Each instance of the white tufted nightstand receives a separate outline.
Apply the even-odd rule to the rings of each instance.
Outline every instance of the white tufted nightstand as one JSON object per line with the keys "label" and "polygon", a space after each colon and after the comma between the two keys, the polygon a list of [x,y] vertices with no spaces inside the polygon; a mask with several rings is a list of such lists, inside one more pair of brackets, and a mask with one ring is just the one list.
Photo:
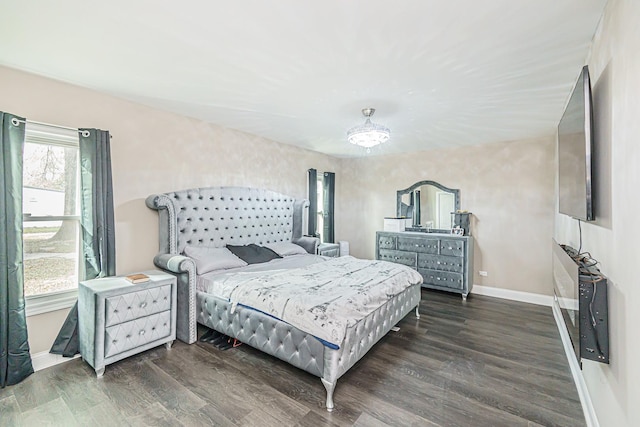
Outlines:
{"label": "white tufted nightstand", "polygon": [[151,278],[147,282],[134,284],[122,277],[111,277],[84,281],[79,284],[78,311],[80,350],[83,359],[94,368],[98,377],[102,376],[107,365],[164,343],[169,350],[176,336],[176,277],[156,270],[143,272]]}
{"label": "white tufted nightstand", "polygon": [[339,257],[340,255],[340,249],[339,244],[335,243],[321,243],[318,247],[318,255],[320,255],[330,257]]}

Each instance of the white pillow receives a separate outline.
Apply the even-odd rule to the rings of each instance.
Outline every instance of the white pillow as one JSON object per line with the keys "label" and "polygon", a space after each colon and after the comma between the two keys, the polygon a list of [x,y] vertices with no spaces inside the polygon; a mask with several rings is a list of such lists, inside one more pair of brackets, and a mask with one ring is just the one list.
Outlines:
{"label": "white pillow", "polygon": [[282,257],[291,255],[302,254],[308,254],[306,250],[302,247],[296,244],[289,242],[278,242],[274,243],[267,244],[264,246],[272,250]]}
{"label": "white pillow", "polygon": [[196,266],[197,274],[203,274],[214,270],[227,269],[238,267],[242,267],[248,265],[247,263],[235,255],[225,247],[218,248],[208,247],[202,247],[186,246],[183,254],[195,260]]}

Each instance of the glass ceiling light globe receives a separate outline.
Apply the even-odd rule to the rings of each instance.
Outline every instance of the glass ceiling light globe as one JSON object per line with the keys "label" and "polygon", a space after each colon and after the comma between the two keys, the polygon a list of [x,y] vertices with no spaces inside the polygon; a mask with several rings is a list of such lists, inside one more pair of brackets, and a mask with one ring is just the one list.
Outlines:
{"label": "glass ceiling light globe", "polygon": [[367,108],[362,110],[363,115],[367,118],[364,124],[356,126],[348,130],[347,135],[348,142],[368,149],[377,145],[387,142],[390,137],[390,130],[384,126],[377,124],[371,122],[370,118],[376,110],[372,108]]}

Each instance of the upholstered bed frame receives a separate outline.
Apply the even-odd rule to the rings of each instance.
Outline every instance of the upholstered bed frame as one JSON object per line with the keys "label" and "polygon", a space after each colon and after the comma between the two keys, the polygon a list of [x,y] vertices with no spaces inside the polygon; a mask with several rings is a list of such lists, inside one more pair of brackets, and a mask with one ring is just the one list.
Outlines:
{"label": "upholstered bed frame", "polygon": [[196,290],[196,263],[182,252],[187,245],[197,246],[222,247],[228,244],[242,245],[252,243],[260,245],[278,242],[293,242],[303,247],[310,253],[315,254],[319,241],[315,238],[303,236],[304,213],[309,201],[299,200],[267,190],[238,187],[213,187],[192,189],[149,196],[146,201],[147,206],[159,212],[160,252],[153,260],[156,266],[177,276],[178,284],[177,338],[190,344],[197,340],[197,323],[200,323],[239,340],[321,378],[327,392],[326,407],[330,412],[333,408],[333,392],[337,380],[398,322],[415,307],[417,316],[420,297],[420,285],[415,285],[390,300],[347,331],[345,339],[338,349],[331,349],[312,336],[288,324],[258,311],[239,306],[233,311],[229,302],[221,298]]}

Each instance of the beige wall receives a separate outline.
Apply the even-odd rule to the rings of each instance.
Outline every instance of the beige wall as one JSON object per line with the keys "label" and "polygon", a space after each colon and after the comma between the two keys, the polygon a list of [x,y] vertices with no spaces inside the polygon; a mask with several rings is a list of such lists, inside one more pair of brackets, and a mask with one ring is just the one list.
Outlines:
{"label": "beige wall", "polygon": [[[640,426],[640,376],[638,326],[640,322],[640,290],[637,267],[639,256],[638,243],[640,239],[640,198],[638,194],[640,187],[640,142],[640,19],[640,3],[636,0],[610,0],[595,37],[588,62],[593,90],[597,172],[594,177],[598,192],[596,222],[583,224],[583,249],[600,261],[601,271],[608,276],[610,348],[610,366],[588,361],[583,362],[583,374],[601,426],[605,427]],[[556,215],[555,237],[561,242],[578,248],[579,240],[577,222],[563,215]]]}
{"label": "beige wall", "polygon": [[[113,135],[112,145],[114,180],[118,273],[124,273],[152,267],[151,260],[157,249],[157,222],[155,214],[143,205],[148,194],[197,186],[240,185],[264,187],[302,198],[306,193],[306,170],[311,167],[337,172],[336,238],[350,241],[352,255],[373,258],[375,231],[382,228],[382,217],[395,215],[395,191],[426,178],[461,190],[461,207],[474,213],[472,229],[477,243],[474,283],[547,295],[551,293],[549,237],[554,234],[560,241],[577,246],[577,227],[574,221],[555,214],[554,197],[555,139],[548,138],[391,156],[337,159],[110,97],[96,92],[0,67],[0,109],[40,121],[74,127],[81,126],[109,129]],[[584,248],[601,261],[601,269],[610,277],[611,366],[585,362],[583,371],[602,426],[640,426],[640,366],[636,362],[640,349],[635,327],[640,323],[640,290],[635,269],[640,238],[640,200],[637,196],[639,186],[640,144],[636,143],[640,132],[640,25],[640,2],[633,0],[610,0],[589,60],[597,105],[596,124],[600,138],[606,138],[600,168],[615,172],[609,182],[600,183],[600,221],[584,226]],[[28,318],[32,352],[47,351],[67,311],[60,311]],[[489,277],[479,278],[477,270],[488,271]]]}
{"label": "beige wall", "polygon": [[[548,295],[552,294],[550,267],[549,241],[553,231],[554,197],[555,139],[549,138],[490,144],[470,147],[438,150],[399,155],[342,159],[339,194],[341,208],[336,227],[336,238],[350,241],[351,253],[358,257],[373,258],[375,254],[375,232],[382,229],[384,217],[396,215],[396,191],[410,186],[419,180],[434,180],[447,187],[460,189],[461,209],[472,212],[472,234],[476,240],[475,255],[475,284]],[[478,270],[488,271],[488,277],[479,277]]]}
{"label": "beige wall", "polygon": [[[301,198],[306,197],[306,170],[313,167],[319,170],[336,171],[336,158],[284,144],[129,102],[90,90],[40,77],[0,66],[0,110],[9,112],[37,121],[72,127],[92,127],[109,130],[112,135],[112,151],[117,263],[117,272],[121,274],[152,268],[152,260],[158,249],[157,213],[145,207],[144,200],[150,194],[201,186],[235,185],[265,188]],[[32,353],[48,350],[66,314],[66,311],[29,317],[28,321]],[[341,209],[338,200],[335,209]]]}

